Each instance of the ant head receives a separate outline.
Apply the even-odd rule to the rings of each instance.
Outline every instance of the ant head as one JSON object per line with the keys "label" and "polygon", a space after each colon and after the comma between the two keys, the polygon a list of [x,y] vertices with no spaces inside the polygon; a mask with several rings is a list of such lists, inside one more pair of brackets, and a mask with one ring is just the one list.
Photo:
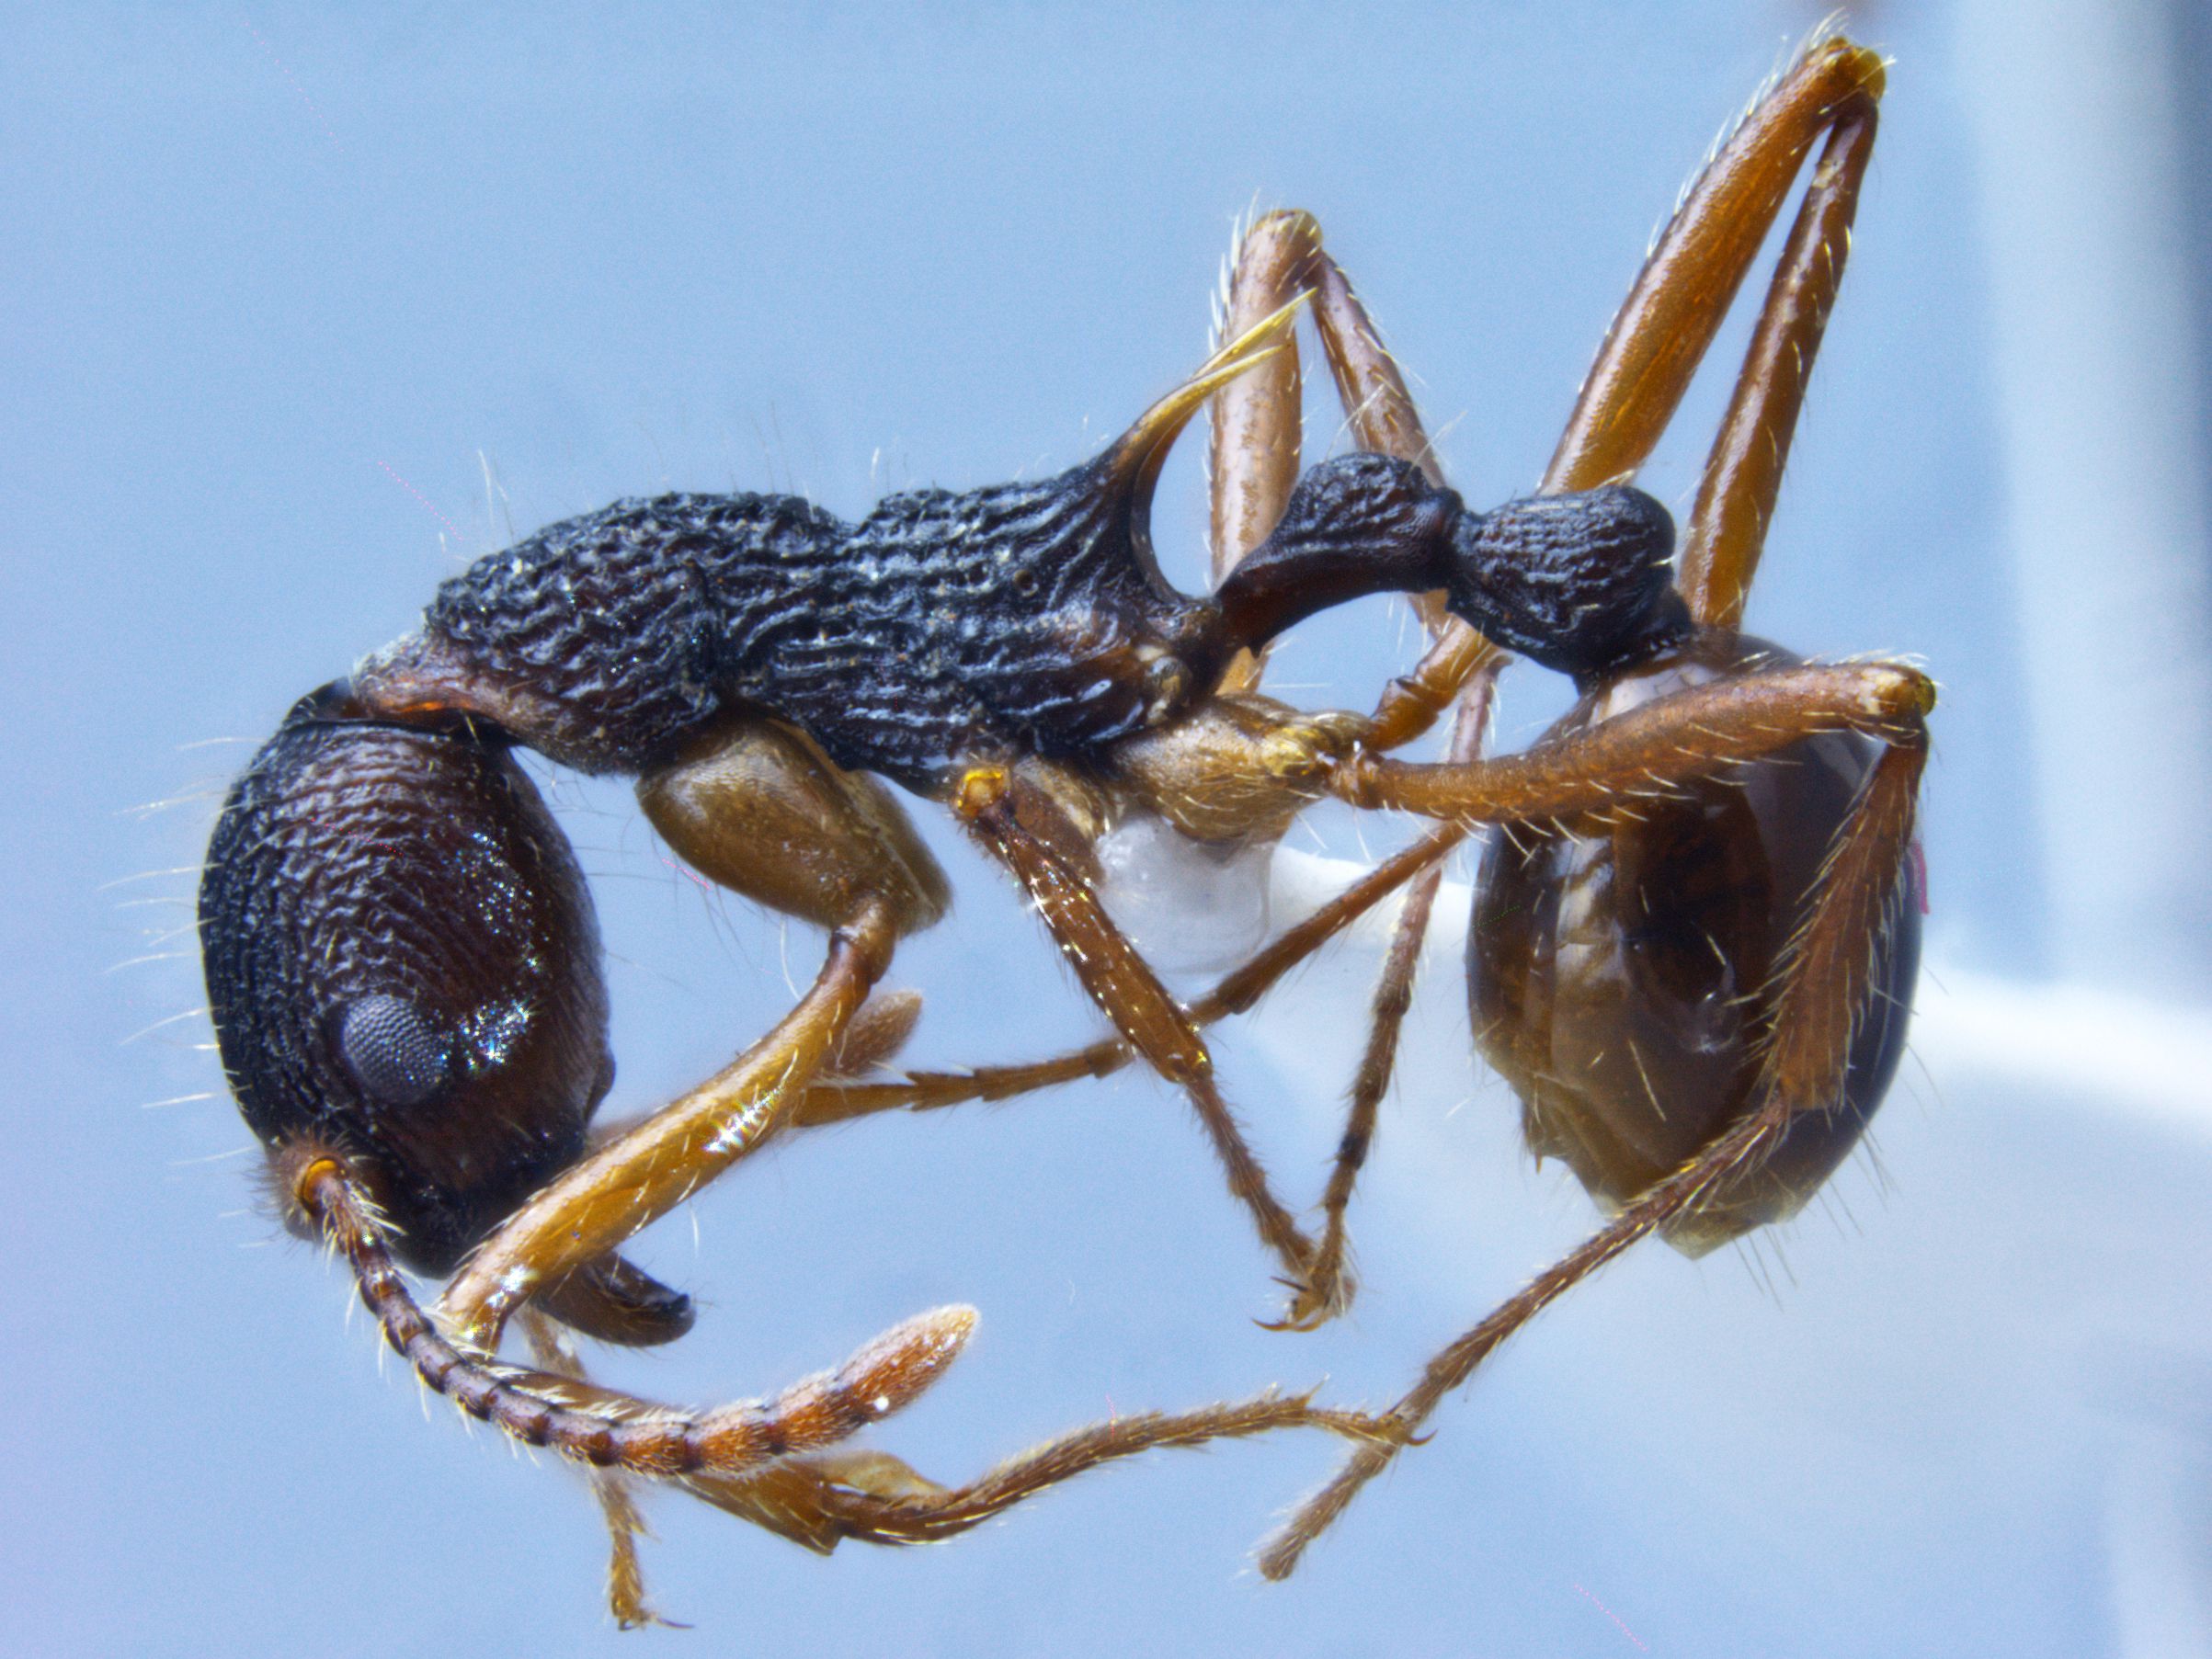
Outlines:
{"label": "ant head", "polygon": [[1518,499],[1487,514],[1465,514],[1454,524],[1447,585],[1450,609],[1497,642],[1583,683],[1647,660],[1687,636],[1692,620],[1672,580],[1673,522],[1662,504],[1629,485],[1612,485],[1591,491]]}
{"label": "ant head", "polygon": [[303,699],[231,792],[212,841],[200,900],[208,989],[222,1059],[248,1124],[272,1148],[311,1141],[349,1153],[398,1231],[401,1253],[425,1270],[445,1271],[496,1221],[582,1150],[584,1124],[611,1079],[596,923],[566,841],[506,751],[461,734],[351,721],[342,689]]}

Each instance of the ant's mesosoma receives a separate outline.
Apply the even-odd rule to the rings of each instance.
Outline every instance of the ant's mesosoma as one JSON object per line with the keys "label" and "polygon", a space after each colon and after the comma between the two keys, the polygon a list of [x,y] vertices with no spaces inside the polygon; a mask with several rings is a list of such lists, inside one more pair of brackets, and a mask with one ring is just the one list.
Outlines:
{"label": "ant's mesosoma", "polygon": [[[1042,483],[895,496],[854,527],[791,498],[679,496],[618,504],[482,560],[440,589],[422,630],[297,705],[230,795],[211,847],[200,907],[211,1001],[226,1073],[295,1216],[342,1249],[386,1335],[433,1388],[517,1437],[610,1471],[666,1479],[814,1545],[942,1537],[1098,1461],[1148,1447],[1309,1424],[1363,1440],[1351,1473],[1377,1467],[1420,1426],[1414,1396],[1381,1422],[1288,1398],[1099,1425],[950,1491],[885,1457],[828,1449],[932,1382],[967,1334],[965,1309],[921,1316],[768,1404],[674,1413],[568,1375],[552,1322],[615,1342],[667,1342],[690,1326],[690,1304],[615,1254],[626,1239],[783,1128],[929,1098],[833,1079],[895,1049],[912,1006],[868,999],[900,938],[942,913],[944,880],[872,770],[945,802],[1020,882],[1123,1041],[1192,1098],[1261,1235],[1298,1290],[1288,1323],[1313,1323],[1342,1304],[1341,1213],[1369,1131],[1356,1110],[1317,1246],[1273,1196],[1228,1114],[1198,1030],[1388,886],[1431,868],[1470,823],[1610,818],[1827,733],[1856,732],[1887,745],[1856,795],[1800,814],[1788,832],[1836,855],[1768,911],[1802,934],[1746,985],[1763,1000],[1732,1038],[1751,1074],[1714,1130],[1594,1242],[1518,1300],[1517,1324],[1632,1240],[1760,1177],[1770,1145],[1852,1095],[1872,1109],[1850,1033],[1890,981],[1865,962],[1898,888],[1932,695],[1922,676],[1892,665],[1776,666],[1716,646],[1748,583],[1836,275],[1872,126],[1879,62],[1830,40],[1765,99],[1692,192],[1613,329],[1539,496],[1478,516],[1440,484],[1405,387],[1308,219],[1275,215],[1245,241],[1232,301],[1234,340],[1096,461]],[[595,924],[572,856],[507,750],[518,743],[584,770],[636,773],[647,815],[685,860],[720,883],[831,931],[828,960],[791,1015],[724,1072],[629,1131],[592,1148],[586,1126],[610,1080]],[[1201,841],[1266,844],[1321,795],[1429,813],[1447,824],[1194,1010],[1170,998],[1097,902],[1089,849],[1115,816],[1148,812]],[[1833,128],[1692,523],[1682,592],[1669,580],[1673,527],[1657,502],[1621,485],[1658,438],[1811,142]],[[1443,592],[1438,645],[1368,718],[1301,715],[1255,690],[1263,647],[1292,622],[1361,594]],[[1642,708],[1500,761],[1479,761],[1481,696],[1464,699],[1450,761],[1424,767],[1385,758],[1499,665],[1502,646],[1601,687],[1701,663]],[[1148,547],[1148,497],[1172,437],[1214,396],[1217,590],[1209,602],[1168,588]],[[1297,474],[1293,314],[1308,300],[1363,452]],[[620,1474],[598,1480],[617,1538],[617,1611],[642,1617]],[[432,1323],[400,1281],[394,1259],[451,1278]],[[536,1369],[496,1358],[517,1314],[541,1353]],[[1362,1077],[1367,1115],[1388,1071],[1386,1018]],[[1004,1094],[1045,1067],[968,1082]]]}

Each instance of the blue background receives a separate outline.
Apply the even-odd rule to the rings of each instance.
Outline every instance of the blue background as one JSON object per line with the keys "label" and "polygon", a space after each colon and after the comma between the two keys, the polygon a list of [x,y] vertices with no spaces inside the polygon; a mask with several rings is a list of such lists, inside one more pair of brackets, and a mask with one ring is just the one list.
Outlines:
{"label": "blue background", "polygon": [[[657,1605],[705,1636],[617,1639],[601,1614],[599,1522],[577,1479],[457,1426],[376,1349],[338,1272],[278,1233],[207,1042],[188,901],[221,788],[293,697],[410,626],[436,583],[474,554],[619,495],[669,489],[793,489],[851,515],[891,488],[1040,474],[1082,459],[1197,362],[1231,222],[1255,205],[1314,210],[1416,380],[1455,483],[1484,501],[1530,487],[1647,238],[1708,145],[1815,14],[1719,2],[1682,6],[901,10],[303,8],[15,15],[1,36],[0,560],[5,561],[9,1154],[0,1170],[10,1432],[0,1453],[0,1620],[19,1653],[591,1651],[686,1640],[759,1653],[2118,1653],[2178,1651],[2205,1584],[2206,1136],[2058,1077],[1910,1064],[1871,1156],[1776,1238],[1693,1265],[1654,1248],[1584,1290],[1508,1352],[1282,1587],[1260,1583],[1244,1551],[1338,1456],[1325,1441],[1285,1437],[1102,1472],[943,1550],[817,1559],[676,1497],[656,1502],[645,1563]],[[608,1378],[676,1400],[764,1393],[924,1306],[975,1301],[983,1331],[939,1390],[874,1437],[943,1479],[1100,1414],[1318,1382],[1342,1402],[1393,1398],[1423,1358],[1591,1223],[1582,1195],[1517,1152],[1510,1098],[1469,1066],[1445,939],[1354,1223],[1368,1289],[1351,1317],[1316,1337],[1262,1334],[1274,1287],[1180,1103],[1137,1078],[1016,1106],[860,1125],[781,1148],[643,1240],[645,1260],[702,1299],[699,1332],[668,1352],[609,1359]],[[1927,819],[1936,979],[2028,981],[2051,970],[2026,761],[1962,63],[1944,8],[1883,11],[1860,30],[1898,57],[1854,253],[1751,620],[1804,653],[1918,653],[1945,684]],[[645,1106],[709,1071],[775,1017],[819,947],[677,873],[621,790],[547,778],[600,897],[616,1003],[617,1110]],[[912,1058],[939,1064],[1043,1054],[1096,1022],[1005,885],[918,807],[963,897],[898,967],[930,1000]],[[1317,1192],[1374,958],[1347,947],[1221,1043],[1226,1080],[1287,1189]],[[1307,626],[1280,655],[1278,683],[1314,706],[1363,705],[1417,645],[1403,612],[1377,602]],[[1191,444],[1164,480],[1156,529],[1171,575],[1201,582],[1203,482]],[[1683,503],[1727,387],[1705,379],[1646,485]],[[1524,670],[1506,702],[1507,741],[1529,736],[1558,696]],[[1340,855],[1398,832],[1320,816]]]}

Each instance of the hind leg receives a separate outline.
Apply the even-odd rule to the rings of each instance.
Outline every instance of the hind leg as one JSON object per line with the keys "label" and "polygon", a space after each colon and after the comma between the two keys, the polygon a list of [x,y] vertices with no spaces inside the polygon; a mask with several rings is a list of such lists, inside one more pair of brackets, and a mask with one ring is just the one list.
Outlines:
{"label": "hind leg", "polygon": [[[1367,803],[1502,822],[1634,807],[1636,794],[1723,768],[1736,755],[1768,754],[1807,733],[1852,725],[1889,744],[1841,828],[1774,982],[1773,1032],[1750,1113],[1680,1170],[1635,1199],[1610,1223],[1436,1357],[1391,1415],[1401,1438],[1363,1449],[1262,1548],[1261,1572],[1278,1579],[1489,1353],[1558,1296],[1762,1155],[1797,1113],[1827,1109],[1840,1096],[1852,1030],[1867,995],[1871,949],[1901,894],[1933,688],[1913,670],[1866,665],[1761,673],[1661,700],[1592,730],[1593,752],[1573,756],[1537,752],[1467,767],[1420,767],[1364,756],[1340,774],[1339,788]],[[1665,428],[1808,154],[1826,141],[1766,297],[1731,404],[1708,460],[1677,579],[1699,622],[1734,628],[1757,564],[1812,362],[1848,252],[1851,225],[1874,136],[1884,74],[1879,57],[1833,36],[1817,42],[1748,117],[1696,181],[1653,251],[1600,351],[1544,482],[1546,491],[1584,489],[1634,473]],[[1427,664],[1414,676],[1440,687],[1449,665]]]}
{"label": "hind leg", "polygon": [[[1312,296],[1317,327],[1351,433],[1361,448],[1412,462],[1440,484],[1442,472],[1406,382],[1310,214],[1286,212],[1266,215],[1249,230],[1236,254],[1226,302],[1226,329],[1304,292]],[[1446,858],[1465,833],[1453,825],[1434,836],[1428,863],[1413,874],[1370,1005],[1368,1037],[1352,1085],[1345,1124],[1321,1203],[1323,1232],[1305,1272],[1296,1277],[1283,1326],[1311,1329],[1346,1308],[1351,1296],[1345,1218],[1357,1177],[1370,1152]],[[1210,463],[1216,583],[1274,527],[1298,474],[1301,402],[1295,355],[1286,354],[1216,393]],[[1417,603],[1452,671],[1409,689],[1399,718],[1404,734],[1368,732],[1366,744],[1408,741],[1428,724],[1414,710],[1434,717],[1467,687],[1475,688],[1455,725],[1448,753],[1455,760],[1472,760],[1481,754],[1489,709],[1488,687],[1505,657],[1426,595]],[[1247,657],[1233,667],[1228,686],[1257,685],[1262,665]]]}

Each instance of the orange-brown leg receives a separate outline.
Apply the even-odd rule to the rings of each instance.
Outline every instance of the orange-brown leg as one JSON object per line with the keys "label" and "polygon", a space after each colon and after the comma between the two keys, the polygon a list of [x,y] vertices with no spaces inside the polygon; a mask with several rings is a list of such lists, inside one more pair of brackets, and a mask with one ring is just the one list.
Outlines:
{"label": "orange-brown leg", "polygon": [[[1001,1101],[1047,1087],[1112,1074],[1139,1057],[1131,1043],[1117,1034],[1061,1056],[1022,1064],[979,1067],[954,1073],[914,1071],[892,1082],[827,1080],[812,1087],[792,1113],[792,1126],[821,1127],[887,1110],[931,1110],[970,1103]],[[1230,972],[1187,1010],[1200,1027],[1250,1010],[1283,976],[1462,842],[1465,834],[1457,825],[1435,825],[1423,838],[1379,864]]]}
{"label": "orange-brown leg", "polygon": [[889,962],[897,932],[888,905],[868,904],[849,926],[833,932],[826,962],[813,987],[770,1032],[724,1070],[617,1140],[596,1150],[533,1197],[466,1264],[441,1298],[440,1313],[463,1342],[486,1353],[496,1351],[505,1322],[540,1290],[605,1256],[770,1139]]}
{"label": "orange-brown leg", "polygon": [[[1414,463],[1441,484],[1442,470],[1403,377],[1341,268],[1324,248],[1319,225],[1308,213],[1266,215],[1249,230],[1237,252],[1226,304],[1225,331],[1232,333],[1302,292],[1313,296],[1315,321],[1347,421],[1360,447]],[[1294,1282],[1285,1328],[1313,1328],[1347,1307],[1353,1289],[1346,1269],[1345,1218],[1353,1187],[1372,1144],[1381,1097],[1386,1089],[1442,874],[1442,855],[1412,879],[1372,1000],[1368,1040],[1354,1083],[1347,1120],[1322,1202],[1323,1233],[1308,1272]],[[1301,403],[1295,352],[1289,351],[1215,394],[1210,464],[1215,578],[1217,582],[1273,528],[1298,472]],[[1440,642],[1448,642],[1457,667],[1445,700],[1465,685],[1478,686],[1456,722],[1450,754],[1463,762],[1480,756],[1488,725],[1488,687],[1505,656],[1444,611],[1437,595],[1416,599],[1424,621]],[[1226,683],[1232,688],[1258,682],[1259,664],[1241,658]]]}
{"label": "orange-brown leg", "polygon": [[[1803,382],[1847,254],[1850,227],[1885,82],[1881,57],[1838,36],[1818,40],[1749,114],[1699,176],[1655,244],[1598,353],[1539,488],[1542,494],[1579,491],[1633,477],[1664,433],[1812,147],[1828,132],[1830,139],[1769,296],[1746,374],[1739,393],[1706,476],[1685,552],[1685,567],[1711,568],[1686,589],[1697,612],[1700,589],[1741,593],[1771,507]],[[1467,641],[1447,634],[1411,674],[1393,683],[1377,707],[1371,747],[1399,747],[1437,718],[1480,658]],[[1749,562],[1736,550],[1744,525],[1754,526]]]}
{"label": "orange-brown leg", "polygon": [[[1796,1113],[1830,1109],[1841,1095],[1852,1031],[1868,995],[1869,941],[1879,937],[1900,898],[1933,687],[1911,669],[1859,665],[1766,672],[1652,704],[1564,744],[1472,767],[1415,767],[1363,756],[1339,772],[1340,791],[1369,803],[1507,821],[1634,809],[1635,796],[1842,724],[1877,735],[1889,744],[1844,823],[1772,986],[1773,1033],[1750,1115],[1440,1355],[1391,1415],[1401,1439],[1368,1445],[1262,1549],[1262,1572],[1284,1577],[1308,1545],[1498,1345],[1568,1289],[1762,1154]],[[1699,621],[1734,627],[1756,567],[1807,381],[1848,250],[1850,226],[1874,134],[1883,74],[1878,57],[1834,37],[1818,42],[1750,116],[1697,181],[1624,305],[1554,457],[1546,488],[1584,488],[1634,472],[1665,426],[1805,159],[1824,131],[1829,140],[1772,283],[1727,417],[1710,456],[1685,542],[1681,584]]]}
{"label": "orange-brown leg", "polygon": [[[1310,296],[1317,332],[1351,432],[1360,448],[1412,462],[1441,484],[1442,470],[1404,378],[1345,274],[1325,249],[1318,222],[1302,210],[1265,214],[1246,232],[1236,250],[1220,332],[1230,336],[1297,296]],[[1301,384],[1294,347],[1215,393],[1209,460],[1214,578],[1217,584],[1272,529],[1295,482],[1300,465]],[[1402,735],[1368,740],[1392,748],[1420,734],[1449,704],[1461,680],[1499,654],[1464,624],[1447,615],[1432,594],[1416,599],[1422,618],[1460,666],[1458,676]],[[1258,665],[1245,658],[1223,686],[1238,690],[1259,682]],[[1420,703],[1428,687],[1415,687],[1404,695]]]}
{"label": "orange-brown leg", "polygon": [[1766,1153],[1800,1112],[1830,1110],[1841,1097],[1850,1037],[1864,1011],[1872,949],[1903,898],[1902,876],[1926,753],[1924,742],[1898,740],[1877,763],[1840,835],[1803,924],[1778,974],[1772,1038],[1754,1097],[1761,1104],[1689,1164],[1632,1201],[1605,1227],[1535,1278],[1431,1361],[1414,1388],[1385,1415],[1394,1433],[1369,1442],[1262,1547],[1259,1560],[1262,1574],[1278,1580],[1293,1572],[1305,1550],[1419,1432],[1442,1399],[1467,1381],[1487,1357],[1558,1297]]}
{"label": "orange-brown leg", "polygon": [[[1345,1311],[1356,1288],[1348,1266],[1347,1212],[1356,1182],[1373,1147],[1382,1099],[1389,1085],[1445,866],[1441,854],[1410,881],[1370,1003],[1368,1036],[1352,1085],[1346,1121],[1321,1201],[1323,1230],[1310,1271],[1295,1288],[1281,1328],[1312,1330]],[[1506,658],[1493,652],[1463,687],[1445,762],[1464,766],[1479,759],[1487,734],[1493,687]],[[1467,832],[1464,822],[1449,821],[1454,846]]]}
{"label": "orange-brown leg", "polygon": [[[620,1629],[630,1630],[668,1623],[647,1603],[637,1540],[645,1528],[630,1479],[617,1469],[587,1467],[587,1477],[610,1536],[607,1595],[610,1611]],[[558,1324],[534,1307],[523,1311],[520,1323],[537,1370],[577,1385],[587,1381],[582,1365]]]}
{"label": "orange-brown leg", "polygon": [[1536,823],[1634,812],[1639,800],[1662,797],[1678,785],[1719,774],[1731,765],[1765,758],[1809,737],[1838,731],[1857,731],[1896,745],[1919,746],[1924,740],[1923,721],[1935,703],[1934,687],[1923,673],[1896,664],[1845,664],[1778,667],[1713,681],[1659,699],[1583,731],[1516,753],[1466,765],[1410,763],[1358,754],[1340,764],[1331,781],[1336,793],[1353,804],[1473,823]]}
{"label": "orange-brown leg", "polygon": [[[704,1470],[669,1479],[668,1484],[823,1554],[847,1540],[888,1546],[929,1542],[954,1536],[1064,1481],[1103,1464],[1159,1449],[1193,1446],[1219,1438],[1240,1438],[1285,1428],[1317,1428],[1362,1442],[1385,1431],[1372,1415],[1316,1406],[1309,1394],[1282,1395],[1271,1391],[1244,1401],[1210,1405],[1185,1413],[1138,1413],[1078,1428],[999,1463],[976,1480],[958,1486],[940,1485],[888,1452],[842,1448],[789,1458],[736,1474]],[[656,1409],[632,1397],[591,1384],[569,1367],[516,1373],[575,1408],[618,1423]]]}
{"label": "orange-brown leg", "polygon": [[1321,1428],[1361,1442],[1385,1431],[1368,1415],[1314,1406],[1310,1395],[1281,1396],[1271,1392],[1242,1402],[1223,1403],[1181,1413],[1146,1412],[1084,1426],[1002,1462],[974,1482],[948,1488],[929,1480],[895,1457],[869,1451],[838,1451],[793,1460],[758,1474],[732,1478],[704,1477],[681,1483],[691,1494],[823,1552],[848,1540],[884,1546],[936,1542],[966,1531],[1031,1496],[1102,1464],[1163,1448],[1195,1446],[1216,1439],[1247,1437],[1283,1428]]}
{"label": "orange-brown leg", "polygon": [[944,878],[884,786],[840,771],[801,734],[761,717],[735,716],[639,783],[641,801],[659,832],[688,863],[722,885],[831,931],[827,959],[814,984],[782,1021],[720,1074],[595,1150],[532,1198],[482,1245],[447,1289],[439,1311],[463,1343],[494,1353],[507,1317],[547,1287],[561,1285],[773,1137],[814,1075],[827,1064],[890,961],[898,937],[933,923],[946,903]]}
{"label": "orange-brown leg", "polygon": [[1732,630],[1739,627],[1776,501],[1811,370],[1849,254],[1852,226],[1876,134],[1882,71],[1874,55],[1839,47],[1831,55],[1838,87],[1825,109],[1830,132],[1773,278],[1725,419],[1711,449],[1680,552],[1678,583],[1699,623]]}
{"label": "orange-brown leg", "polygon": [[1871,120],[1885,84],[1880,56],[1837,36],[1816,42],[1749,114],[1699,176],[1653,249],[1616,318],[1579,397],[1545,478],[1547,490],[1584,489],[1633,473],[1663,434],[1814,144],[1829,131]]}
{"label": "orange-brown leg", "polygon": [[[1441,472],[1404,379],[1340,267],[1325,250],[1319,225],[1310,214],[1294,210],[1265,214],[1249,228],[1237,246],[1218,333],[1233,339],[1300,298],[1307,299],[1348,424],[1360,448],[1409,460],[1441,483]],[[1217,584],[1273,529],[1301,469],[1302,387],[1297,350],[1287,341],[1285,350],[1214,393],[1209,458],[1214,576]]]}
{"label": "orange-brown leg", "polygon": [[1161,1075],[1185,1091],[1224,1165],[1232,1192],[1249,1212],[1262,1241],[1293,1276],[1302,1275],[1313,1247],[1273,1192],[1219,1090],[1210,1054],[1191,1014],[1168,991],[1106,914],[1089,880],[1055,849],[1054,841],[1074,837],[1041,835],[1021,820],[1054,811],[1046,800],[1026,801],[1017,815],[1012,778],[1002,767],[978,765],[963,771],[951,801],[964,824],[1022,885],[1087,992],[1128,1043]]}
{"label": "orange-brown leg", "polygon": [[[1250,1399],[1173,1414],[1148,1412],[1087,1426],[1001,1462],[975,1481],[955,1487],[940,1486],[889,1452],[842,1448],[789,1458],[742,1473],[703,1470],[668,1482],[719,1508],[825,1554],[849,1539],[883,1546],[931,1542],[955,1536],[1047,1489],[1100,1465],[1154,1449],[1250,1437],[1282,1428],[1320,1428],[1357,1439],[1378,1432],[1371,1416],[1315,1406],[1309,1393],[1284,1397],[1271,1391]],[[586,1467],[610,1531],[609,1606],[621,1629],[669,1623],[646,1602],[637,1540],[645,1530],[631,1479],[617,1468]],[[630,1420],[656,1409],[629,1395],[593,1385],[553,1322],[531,1308],[521,1315],[537,1373],[519,1373],[543,1393],[611,1422]]]}

